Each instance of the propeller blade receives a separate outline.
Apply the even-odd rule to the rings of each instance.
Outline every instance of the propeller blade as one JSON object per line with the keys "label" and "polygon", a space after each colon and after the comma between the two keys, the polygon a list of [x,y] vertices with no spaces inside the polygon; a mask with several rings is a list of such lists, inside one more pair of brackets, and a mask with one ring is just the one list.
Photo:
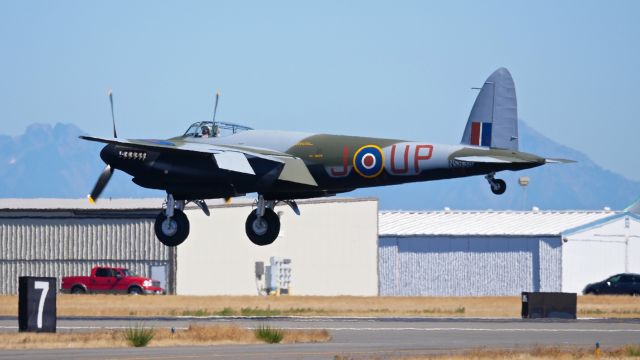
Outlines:
{"label": "propeller blade", "polygon": [[117,138],[116,127],[115,123],[114,108],[113,101],[112,90],[109,90],[108,94],[110,103],[112,119],[113,126],[113,130],[114,138]]}
{"label": "propeller blade", "polygon": [[216,95],[214,109],[213,117],[212,121],[215,122],[215,121],[217,110],[220,94],[219,90],[218,92],[217,90]]}
{"label": "propeller blade", "polygon": [[90,195],[88,195],[88,198],[91,203],[95,203],[106,186],[110,179],[113,174],[113,169],[108,164],[102,172],[95,185]]}

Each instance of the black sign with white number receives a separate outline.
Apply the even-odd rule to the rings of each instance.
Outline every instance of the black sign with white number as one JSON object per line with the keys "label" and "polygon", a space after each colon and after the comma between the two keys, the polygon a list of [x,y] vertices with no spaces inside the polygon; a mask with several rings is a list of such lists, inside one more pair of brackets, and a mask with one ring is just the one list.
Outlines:
{"label": "black sign with white number", "polygon": [[56,332],[56,288],[57,283],[56,278],[48,277],[19,277],[19,306],[18,313],[19,331],[24,332]]}

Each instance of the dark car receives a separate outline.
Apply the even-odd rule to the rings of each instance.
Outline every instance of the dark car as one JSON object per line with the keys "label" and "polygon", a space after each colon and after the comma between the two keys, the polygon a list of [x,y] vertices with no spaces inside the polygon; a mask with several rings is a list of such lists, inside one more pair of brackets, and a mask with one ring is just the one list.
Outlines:
{"label": "dark car", "polygon": [[589,284],[583,289],[583,294],[595,294],[593,295],[602,294],[625,295],[640,295],[640,274],[626,273],[614,275],[602,281]]}

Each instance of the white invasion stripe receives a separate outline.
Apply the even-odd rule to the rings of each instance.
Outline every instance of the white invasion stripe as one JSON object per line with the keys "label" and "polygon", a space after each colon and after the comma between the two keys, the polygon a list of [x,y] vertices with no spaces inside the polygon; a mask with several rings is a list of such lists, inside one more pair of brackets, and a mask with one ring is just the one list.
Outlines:
{"label": "white invasion stripe", "polygon": [[225,151],[227,152],[217,153],[213,155],[219,168],[236,172],[254,175],[256,174],[253,170],[246,157],[243,153],[230,151]]}

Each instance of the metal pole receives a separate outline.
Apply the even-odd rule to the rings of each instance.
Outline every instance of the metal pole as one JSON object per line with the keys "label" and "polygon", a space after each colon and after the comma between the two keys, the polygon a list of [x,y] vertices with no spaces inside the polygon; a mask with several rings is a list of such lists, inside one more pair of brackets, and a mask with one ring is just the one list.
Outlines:
{"label": "metal pole", "polygon": [[630,223],[629,216],[625,216],[625,273],[629,272],[629,236]]}

